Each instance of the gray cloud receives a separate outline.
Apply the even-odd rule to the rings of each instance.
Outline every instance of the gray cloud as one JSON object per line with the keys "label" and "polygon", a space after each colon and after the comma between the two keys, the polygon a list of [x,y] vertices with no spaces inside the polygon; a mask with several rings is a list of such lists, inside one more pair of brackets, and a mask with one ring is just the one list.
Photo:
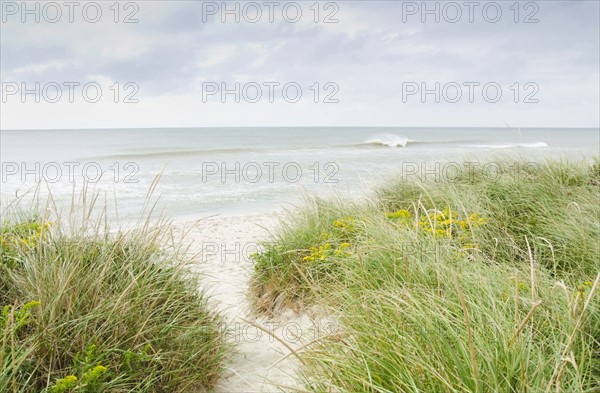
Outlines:
{"label": "gray cloud", "polygon": [[[599,4],[594,1],[567,1],[537,2],[539,23],[515,23],[509,2],[501,2],[504,14],[498,23],[488,23],[476,12],[476,23],[469,23],[464,15],[460,22],[422,23],[416,15],[402,22],[402,2],[339,2],[338,24],[313,23],[308,3],[303,3],[303,20],[296,24],[283,21],[279,14],[276,23],[256,23],[222,23],[214,16],[204,23],[201,2],[139,2],[139,23],[128,25],[109,22],[92,26],[84,22],[51,24],[22,23],[12,18],[2,25],[3,33],[0,41],[2,81],[87,81],[96,74],[115,81],[138,83],[143,95],[149,98],[172,94],[197,96],[200,81],[263,81],[267,78],[303,83],[337,81],[343,88],[341,94],[350,108],[359,105],[371,108],[385,101],[398,101],[402,81],[471,81],[508,83],[534,81],[543,90],[548,113],[555,112],[561,100],[565,105],[580,105],[581,116],[591,125],[598,126],[599,34]],[[522,19],[528,13],[523,8],[518,16]],[[40,28],[50,34],[35,34]],[[85,41],[82,36],[94,38],[92,42]],[[538,121],[543,124],[546,116],[541,116]],[[321,18],[328,13],[322,10]]]}

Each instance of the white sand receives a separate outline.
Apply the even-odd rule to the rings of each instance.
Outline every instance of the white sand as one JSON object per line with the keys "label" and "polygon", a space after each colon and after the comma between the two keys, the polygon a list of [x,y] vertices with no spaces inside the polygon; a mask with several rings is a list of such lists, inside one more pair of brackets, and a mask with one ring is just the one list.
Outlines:
{"label": "white sand", "polygon": [[294,315],[290,312],[273,319],[252,316],[248,299],[248,284],[252,271],[253,263],[247,256],[256,251],[258,242],[269,239],[269,231],[273,231],[277,223],[277,213],[269,213],[259,215],[236,217],[214,217],[203,219],[189,234],[188,241],[193,239],[191,251],[199,254],[195,257],[198,271],[202,274],[204,287],[208,290],[217,308],[226,319],[227,328],[230,330],[229,339],[236,344],[236,350],[229,362],[223,378],[215,391],[221,393],[294,391],[293,387],[300,387],[295,379],[299,362],[286,346],[266,332],[257,329],[253,324],[258,325],[285,341],[292,348],[297,349],[321,336],[332,327],[324,320],[315,323],[306,315]]}

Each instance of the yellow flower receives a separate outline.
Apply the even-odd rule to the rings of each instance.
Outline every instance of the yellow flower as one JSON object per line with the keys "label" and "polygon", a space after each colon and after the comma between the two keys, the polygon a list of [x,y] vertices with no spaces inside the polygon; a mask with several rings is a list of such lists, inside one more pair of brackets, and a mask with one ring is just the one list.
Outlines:
{"label": "yellow flower", "polygon": [[579,285],[577,289],[578,291],[583,293],[584,292],[589,288],[591,288],[593,284],[594,283],[590,281],[586,281]]}
{"label": "yellow flower", "polygon": [[90,381],[95,381],[99,380],[102,375],[107,372],[107,367],[104,366],[100,364],[99,364],[93,368],[84,374],[84,375],[83,379],[89,382]]}
{"label": "yellow flower", "polygon": [[386,214],[387,218],[393,219],[398,218],[405,219],[409,219],[410,217],[410,212],[404,209],[393,212],[387,212]]}
{"label": "yellow flower", "polygon": [[340,219],[334,221],[333,224],[334,227],[341,229],[345,231],[347,230],[351,230],[353,228],[354,220],[352,217],[348,217]]}
{"label": "yellow flower", "polygon": [[346,226],[346,224],[344,220],[336,220],[333,222],[333,226],[338,228],[342,228]]}
{"label": "yellow flower", "polygon": [[483,217],[476,213],[472,213],[469,217],[469,223],[470,221],[473,226],[479,226],[483,225],[487,222],[487,218]]}
{"label": "yellow flower", "polygon": [[52,391],[58,393],[62,393],[70,390],[76,386],[78,380],[75,375],[70,375],[56,381],[55,385],[52,387]]}
{"label": "yellow flower", "polygon": [[449,217],[448,219],[441,221],[439,224],[443,226],[449,226],[453,222]]}

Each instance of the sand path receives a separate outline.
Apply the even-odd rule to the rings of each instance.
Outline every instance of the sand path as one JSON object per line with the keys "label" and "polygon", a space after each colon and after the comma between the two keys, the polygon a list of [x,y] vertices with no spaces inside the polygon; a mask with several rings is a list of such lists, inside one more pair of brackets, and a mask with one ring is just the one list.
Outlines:
{"label": "sand path", "polygon": [[192,252],[199,253],[195,258],[197,270],[202,274],[204,287],[210,293],[215,305],[225,318],[229,332],[228,338],[236,344],[236,349],[215,392],[224,393],[294,391],[293,387],[299,387],[295,377],[298,366],[298,361],[286,346],[267,333],[256,328],[255,324],[283,339],[287,345],[295,349],[318,336],[318,329],[313,321],[305,315],[300,316],[289,314],[273,319],[252,316],[247,296],[249,279],[252,272],[252,262],[247,256],[256,251],[258,242],[265,240],[269,237],[269,230],[273,230],[277,223],[277,215],[273,213],[265,214],[240,217],[212,217],[201,220],[188,236],[193,239]]}

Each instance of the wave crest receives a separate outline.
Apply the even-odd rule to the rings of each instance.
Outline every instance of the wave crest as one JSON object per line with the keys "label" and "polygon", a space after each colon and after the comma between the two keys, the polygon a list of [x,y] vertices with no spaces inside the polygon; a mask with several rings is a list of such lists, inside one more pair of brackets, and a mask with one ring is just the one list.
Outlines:
{"label": "wave crest", "polygon": [[410,142],[414,142],[407,137],[391,134],[380,134],[372,137],[365,142],[365,144],[378,145],[392,147],[405,147]]}
{"label": "wave crest", "polygon": [[489,144],[477,145],[473,145],[473,147],[481,148],[498,149],[521,148],[542,148],[549,147],[548,143],[542,142],[537,142],[533,143],[525,143],[503,144]]}

